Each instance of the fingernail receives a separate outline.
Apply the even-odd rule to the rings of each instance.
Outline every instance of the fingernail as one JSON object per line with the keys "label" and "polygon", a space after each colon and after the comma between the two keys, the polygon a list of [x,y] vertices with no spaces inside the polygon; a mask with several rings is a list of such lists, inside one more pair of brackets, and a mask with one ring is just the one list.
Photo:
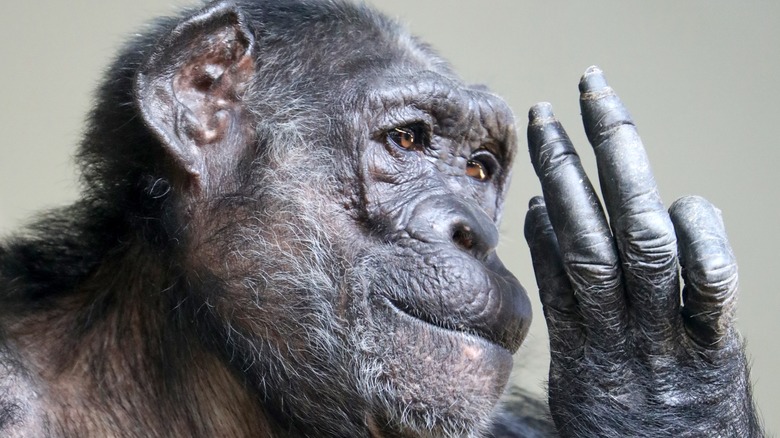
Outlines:
{"label": "fingernail", "polygon": [[545,205],[544,200],[542,196],[536,196],[532,198],[531,198],[529,202],[528,207],[530,209],[537,207],[543,206]]}
{"label": "fingernail", "polygon": [[552,109],[552,105],[548,102],[540,102],[531,107],[529,111],[529,120],[541,119],[548,118],[554,118],[555,116]]}
{"label": "fingernail", "polygon": [[580,80],[579,87],[581,93],[598,91],[608,86],[602,70],[595,66],[590,66],[585,72]]}

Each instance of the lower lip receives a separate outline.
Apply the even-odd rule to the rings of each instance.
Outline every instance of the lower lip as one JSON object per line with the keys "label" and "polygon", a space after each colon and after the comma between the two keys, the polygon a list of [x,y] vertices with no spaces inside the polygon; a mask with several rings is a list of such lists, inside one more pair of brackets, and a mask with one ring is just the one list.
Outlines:
{"label": "lower lip", "polygon": [[477,342],[483,347],[496,348],[509,352],[509,351],[502,346],[476,334],[442,327],[421,319],[410,314],[401,309],[397,306],[388,297],[381,297],[381,299],[385,307],[386,307],[400,318],[407,320],[416,324],[421,324],[432,330],[436,333],[441,333],[450,336],[454,336],[462,338],[464,341]]}

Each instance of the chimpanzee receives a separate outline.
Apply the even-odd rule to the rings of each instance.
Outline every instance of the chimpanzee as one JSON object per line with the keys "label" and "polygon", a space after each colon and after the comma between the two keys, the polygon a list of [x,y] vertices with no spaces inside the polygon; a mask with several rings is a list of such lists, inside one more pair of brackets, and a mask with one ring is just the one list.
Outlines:
{"label": "chimpanzee", "polygon": [[604,210],[570,142],[547,103],[530,110],[527,141],[545,196],[531,200],[525,228],[550,334],[552,358],[547,404],[517,396],[502,404],[514,353],[525,337],[531,316],[527,293],[496,256],[497,229],[517,147],[514,117],[504,102],[485,88],[464,85],[444,60],[393,22],[365,6],[337,0],[223,0],[160,22],[121,51],[101,87],[78,155],[84,192],[76,204],[47,214],[0,245],[0,430],[3,436],[47,437],[124,436],[382,437],[573,436],[760,436],[741,340],[733,325],[737,271],[717,210],[700,197],[683,198],[665,212],[632,121],[597,67],[587,69],[580,83],[584,127],[597,155]]}

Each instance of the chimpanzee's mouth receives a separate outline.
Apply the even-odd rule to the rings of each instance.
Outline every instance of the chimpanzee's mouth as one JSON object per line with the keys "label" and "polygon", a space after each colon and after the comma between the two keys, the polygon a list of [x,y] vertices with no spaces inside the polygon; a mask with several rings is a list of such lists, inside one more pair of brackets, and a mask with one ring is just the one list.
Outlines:
{"label": "chimpanzee's mouth", "polygon": [[[405,324],[416,324],[422,333],[427,328],[440,330],[442,335],[466,337],[495,345],[513,353],[518,350],[527,333],[531,318],[530,301],[524,289],[513,275],[507,271],[494,252],[482,263],[461,251],[452,251],[448,246],[431,255],[431,250],[419,251],[421,256],[430,258],[407,267],[397,260],[376,266],[376,271],[381,279],[369,285],[369,296],[373,304],[394,319]],[[410,271],[424,278],[421,282],[410,277]],[[420,273],[420,269],[429,271]]]}
{"label": "chimpanzee's mouth", "polygon": [[488,333],[483,333],[482,331],[459,324],[452,321],[447,321],[425,313],[416,308],[411,306],[396,299],[386,298],[384,299],[390,306],[400,313],[432,327],[436,329],[477,338],[511,351],[509,347],[493,337]]}

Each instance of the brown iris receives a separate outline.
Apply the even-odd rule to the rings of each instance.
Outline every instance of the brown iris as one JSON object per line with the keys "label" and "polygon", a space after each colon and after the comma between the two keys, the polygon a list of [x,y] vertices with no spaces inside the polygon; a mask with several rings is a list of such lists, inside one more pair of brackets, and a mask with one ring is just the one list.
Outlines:
{"label": "brown iris", "polygon": [[387,137],[390,142],[403,149],[410,150],[422,150],[425,146],[425,139],[426,135],[425,126],[419,122],[414,124],[398,127],[392,129],[387,133]]}
{"label": "brown iris", "polygon": [[484,164],[479,161],[475,160],[470,160],[467,162],[466,173],[469,177],[471,177],[480,181],[486,181],[490,176]]}

